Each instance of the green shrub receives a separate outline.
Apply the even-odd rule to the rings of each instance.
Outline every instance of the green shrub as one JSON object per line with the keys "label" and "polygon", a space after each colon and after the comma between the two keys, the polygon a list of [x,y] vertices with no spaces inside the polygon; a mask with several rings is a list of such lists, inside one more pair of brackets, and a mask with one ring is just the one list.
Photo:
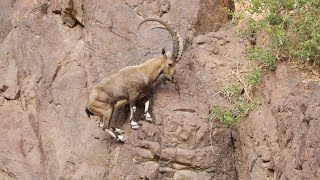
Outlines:
{"label": "green shrub", "polygon": [[265,48],[251,47],[247,49],[247,54],[250,60],[255,60],[260,63],[266,67],[268,67],[270,69],[274,69],[276,64],[276,58],[274,54],[273,53],[270,48]]}
{"label": "green shrub", "polygon": [[[302,62],[313,62],[313,64],[320,64],[320,0],[283,0],[279,1],[273,0],[252,0],[250,5],[247,10],[253,14],[261,14],[265,17],[257,21],[250,19],[248,29],[244,31],[238,32],[241,37],[247,38],[251,41],[257,33],[262,31],[268,34],[268,39],[267,44],[263,44],[263,47],[256,47],[254,41],[247,51],[248,58],[257,62],[260,68],[255,68],[244,76],[244,80],[240,79],[238,83],[231,84],[221,90],[221,94],[229,101],[230,105],[225,107],[214,105],[210,111],[208,119],[212,120],[218,118],[222,122],[228,125],[235,125],[243,118],[247,116],[250,111],[256,106],[256,102],[253,97],[253,90],[258,84],[262,76],[262,68],[275,69],[277,59],[293,59]],[[239,15],[233,13],[234,21],[244,16],[242,11]],[[238,73],[236,78],[241,78]]]}
{"label": "green shrub", "polygon": [[[249,10],[252,13],[263,13],[264,17],[262,20],[256,21],[251,20],[250,22],[249,33],[255,33],[261,30],[265,31],[271,39],[269,46],[263,50],[271,54],[275,57],[279,56],[288,58],[298,59],[301,61],[315,61],[319,64],[320,48],[320,0],[284,0],[280,1],[268,0],[253,0]],[[262,59],[267,60],[264,58],[270,59],[265,53],[258,50],[257,53],[256,59]],[[257,56],[261,55],[261,57],[257,57]]]}
{"label": "green shrub", "polygon": [[218,118],[222,123],[233,126],[237,124],[243,118],[247,116],[250,111],[255,107],[256,101],[251,99],[253,98],[247,96],[251,94],[250,93],[251,89],[255,88],[261,78],[262,73],[260,69],[256,67],[246,75],[245,80],[241,80],[244,84],[241,83],[237,84],[233,83],[225,87],[221,91],[221,95],[227,99],[230,104],[229,106],[223,107],[216,105],[213,106],[207,118],[208,120],[212,120]]}
{"label": "green shrub", "polygon": [[255,87],[259,82],[262,77],[262,73],[261,69],[257,68],[254,68],[253,71],[250,72],[247,77],[246,81],[251,87]]}
{"label": "green shrub", "polygon": [[223,88],[222,93],[223,95],[228,101],[233,102],[235,98],[236,98],[240,95],[241,91],[240,87],[238,85],[234,84],[231,84],[227,86],[228,87]]}

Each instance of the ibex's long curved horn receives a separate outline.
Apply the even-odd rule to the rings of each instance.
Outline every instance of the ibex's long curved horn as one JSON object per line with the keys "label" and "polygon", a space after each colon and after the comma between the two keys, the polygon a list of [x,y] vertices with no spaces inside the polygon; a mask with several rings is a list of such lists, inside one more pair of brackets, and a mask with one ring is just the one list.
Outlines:
{"label": "ibex's long curved horn", "polygon": [[[178,61],[178,59],[179,61],[182,55],[184,46],[182,37],[181,36],[179,32],[177,32],[177,34],[179,45],[179,52],[178,56],[176,60],[177,63]],[[156,27],[151,27],[146,31],[149,31],[153,29],[165,29],[166,31],[166,28],[161,26],[160,27],[158,26],[154,26]]]}
{"label": "ibex's long curved horn", "polygon": [[[148,21],[154,21],[158,22],[164,26],[165,26],[165,29],[169,31],[171,35],[173,42],[172,60],[177,61],[181,58],[182,53],[183,49],[183,41],[179,33],[173,29],[173,27],[167,22],[161,19],[157,18],[153,18],[149,17],[151,18],[146,18],[142,21],[140,23],[138,26],[138,30],[142,24]],[[158,28],[160,27],[156,27],[154,28]]]}

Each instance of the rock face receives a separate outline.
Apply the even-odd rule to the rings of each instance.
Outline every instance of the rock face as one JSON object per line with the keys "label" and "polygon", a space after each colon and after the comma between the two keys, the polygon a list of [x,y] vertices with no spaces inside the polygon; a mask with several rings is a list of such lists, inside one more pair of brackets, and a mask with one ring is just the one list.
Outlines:
{"label": "rock face", "polygon": [[320,177],[320,120],[320,86],[319,82],[307,82],[302,79],[301,74],[290,68],[284,63],[280,63],[274,73],[268,73],[265,77],[261,86],[258,91],[261,92],[261,104],[256,111],[252,112],[248,118],[244,121],[238,129],[238,141],[235,142],[239,154],[238,158],[239,166],[239,179],[319,179]]}
{"label": "rock face", "polygon": [[[216,121],[209,123],[204,120],[209,111],[210,105],[214,103],[225,104],[226,100],[218,95],[222,87],[228,85],[227,78],[237,66],[245,63],[245,43],[233,34],[233,29],[217,29],[228,19],[223,9],[230,6],[227,0],[214,4],[208,0],[142,0],[104,1],[52,0],[4,0],[0,5],[0,137],[0,179],[171,179],[249,179],[260,179],[274,174],[285,179],[305,177],[306,172],[310,178],[319,176],[319,138],[318,121],[319,94],[316,94],[317,84],[301,83],[300,79],[294,82],[288,81],[288,70],[285,65],[279,67],[286,70],[282,75],[280,70],[276,73],[281,79],[276,79],[271,73],[265,80],[266,89],[262,87],[266,101],[260,107],[264,114],[252,113],[235,134],[230,128]],[[158,26],[153,23],[144,24],[139,32],[137,27],[142,18],[154,16],[169,20],[185,39],[185,51],[182,58],[177,65],[177,84],[162,83],[154,93],[152,110],[155,118],[153,123],[142,122],[142,127],[138,130],[131,129],[126,121],[126,107],[115,115],[113,125],[123,129],[128,139],[124,144],[117,143],[96,125],[97,117],[87,118],[85,110],[88,93],[93,85],[124,67],[141,63],[150,58],[160,55],[161,47],[171,50],[172,42],[168,32],[158,29],[147,31],[150,27]],[[263,121],[261,116],[275,118]],[[214,12],[212,8],[217,9],[215,17],[209,16]],[[305,96],[297,96],[306,90]],[[295,116],[299,110],[299,116]]]}
{"label": "rock face", "polygon": [[[216,121],[211,127],[202,119],[208,112],[211,97],[217,90],[213,78],[222,78],[218,76],[211,77],[213,67],[221,66],[218,43],[227,36],[223,34],[220,40],[210,35],[211,41],[193,44],[193,34],[197,31],[195,24],[199,19],[200,1],[130,1],[87,1],[57,1],[6,0],[1,2],[0,53],[0,128],[0,179],[184,179],[188,178],[217,179],[235,179],[236,175],[230,129]],[[148,16],[156,16],[171,21],[181,34],[191,48],[179,63],[177,76],[179,92],[172,84],[161,85],[155,92],[153,110],[155,121],[151,123],[142,122],[143,127],[136,131],[129,128],[128,122],[114,122],[114,125],[123,128],[128,139],[125,144],[117,143],[96,125],[95,118],[88,119],[85,110],[88,92],[95,83],[129,65],[136,65],[152,57],[159,56],[162,47],[171,48],[171,39],[168,33],[160,29],[147,32],[147,28],[157,24],[145,24],[139,32],[137,27],[142,18]],[[210,19],[206,22],[218,23],[218,21]],[[211,62],[208,56],[215,57]],[[202,68],[205,63],[209,68]],[[227,14],[221,13],[221,18]],[[223,8],[221,3],[218,8]],[[199,80],[208,82],[202,83]]]}

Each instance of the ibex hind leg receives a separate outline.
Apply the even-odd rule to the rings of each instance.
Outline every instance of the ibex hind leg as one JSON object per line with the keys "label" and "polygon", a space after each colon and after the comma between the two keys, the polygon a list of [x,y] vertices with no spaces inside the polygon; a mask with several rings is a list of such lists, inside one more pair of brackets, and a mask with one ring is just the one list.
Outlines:
{"label": "ibex hind leg", "polygon": [[111,107],[110,108],[104,111],[103,114],[103,124],[102,128],[103,130],[111,128],[110,127],[110,122],[112,117],[113,111],[113,109],[115,108]]}
{"label": "ibex hind leg", "polygon": [[111,127],[110,125],[111,117],[112,119],[113,109],[115,108],[111,107],[113,108],[109,108],[103,116],[103,130],[104,130],[113,137],[117,140],[121,142],[125,142],[127,139],[128,138],[123,135],[120,135],[124,132],[120,129]]}
{"label": "ibex hind leg", "polygon": [[108,129],[109,124],[112,114],[113,108],[104,109],[96,107],[91,107],[90,110],[94,112],[94,114],[99,116],[100,118],[98,124],[97,122],[97,126],[102,128],[104,131],[107,127]]}
{"label": "ibex hind leg", "polygon": [[125,132],[122,129],[118,128],[114,128],[110,126],[110,120],[112,117],[113,112],[113,108],[116,109],[118,109],[127,104],[128,102],[128,100],[119,100],[121,101],[117,101],[116,103],[112,109],[112,113],[110,114],[110,118],[108,122],[108,126],[106,130],[106,132],[107,132],[113,137],[117,139],[117,140],[121,142],[125,142],[127,139],[127,137],[123,135],[121,135]]}
{"label": "ibex hind leg", "polygon": [[115,128],[112,127],[108,128],[114,132],[115,133],[122,134],[125,132],[121,129],[119,128]]}
{"label": "ibex hind leg", "polygon": [[[94,113],[96,115],[100,116],[101,118],[100,122],[98,122],[98,126],[102,128],[104,130],[112,137],[122,142],[126,141],[127,138],[124,136],[119,134],[123,133],[123,131],[121,129],[115,128],[110,127],[110,123],[114,108],[109,106],[110,105],[95,103],[96,106],[90,106],[89,107],[90,111]],[[99,106],[98,108],[97,106],[98,104]]]}
{"label": "ibex hind leg", "polygon": [[[128,100],[124,99],[125,100],[121,100],[117,101],[115,105],[114,104],[114,109],[119,109],[125,105],[128,104]],[[113,129],[113,132],[121,134],[125,132],[121,129],[119,128],[114,128],[110,127]]]}
{"label": "ibex hind leg", "polygon": [[96,101],[91,101],[89,105],[87,107],[91,113],[92,112],[95,115],[100,117],[99,122],[98,120],[97,126],[103,128],[103,119],[104,115],[106,112],[110,107],[110,105],[104,102],[102,102],[95,100]]}
{"label": "ibex hind leg", "polygon": [[115,128],[110,127],[110,129],[106,129],[105,131],[118,141],[123,142],[125,142],[127,139],[127,137],[123,135],[122,134],[115,131]]}

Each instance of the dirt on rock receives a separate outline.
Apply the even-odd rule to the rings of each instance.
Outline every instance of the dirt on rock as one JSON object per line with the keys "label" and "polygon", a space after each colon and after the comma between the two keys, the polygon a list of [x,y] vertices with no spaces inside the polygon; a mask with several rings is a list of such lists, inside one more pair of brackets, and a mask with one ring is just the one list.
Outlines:
{"label": "dirt on rock", "polygon": [[[218,9],[216,18],[207,17],[202,14],[211,14],[212,3],[201,0],[150,0],[98,1],[50,0],[6,0],[0,6],[0,52],[0,137],[0,179],[176,179],[261,179],[272,178],[281,179],[318,178],[320,173],[319,168],[319,84],[315,82],[304,82],[296,71],[291,69],[283,62],[274,73],[268,73],[264,79],[260,88],[262,101],[257,111],[252,112],[236,131],[218,121],[210,123],[205,120],[212,104],[227,104],[226,100],[218,94],[222,88],[231,82],[229,78],[237,67],[247,63],[245,52],[245,42],[236,35],[234,28],[223,25],[229,16],[222,9],[230,6],[229,1],[224,1],[213,6]],[[171,49],[172,41],[169,33],[161,29],[146,31],[151,27],[159,25],[155,23],[145,23],[139,31],[137,27],[142,18],[151,16],[160,17],[169,21],[181,34],[185,43],[184,53],[177,66],[177,84],[163,83],[154,91],[152,110],[155,120],[151,123],[141,121],[142,127],[138,130],[131,129],[123,114],[124,121],[114,121],[113,124],[123,129],[128,140],[123,144],[117,142],[95,125],[97,117],[88,118],[84,111],[86,106],[88,93],[94,84],[129,65],[136,65],[161,54],[161,48]],[[119,114],[127,112],[125,107]]]}

